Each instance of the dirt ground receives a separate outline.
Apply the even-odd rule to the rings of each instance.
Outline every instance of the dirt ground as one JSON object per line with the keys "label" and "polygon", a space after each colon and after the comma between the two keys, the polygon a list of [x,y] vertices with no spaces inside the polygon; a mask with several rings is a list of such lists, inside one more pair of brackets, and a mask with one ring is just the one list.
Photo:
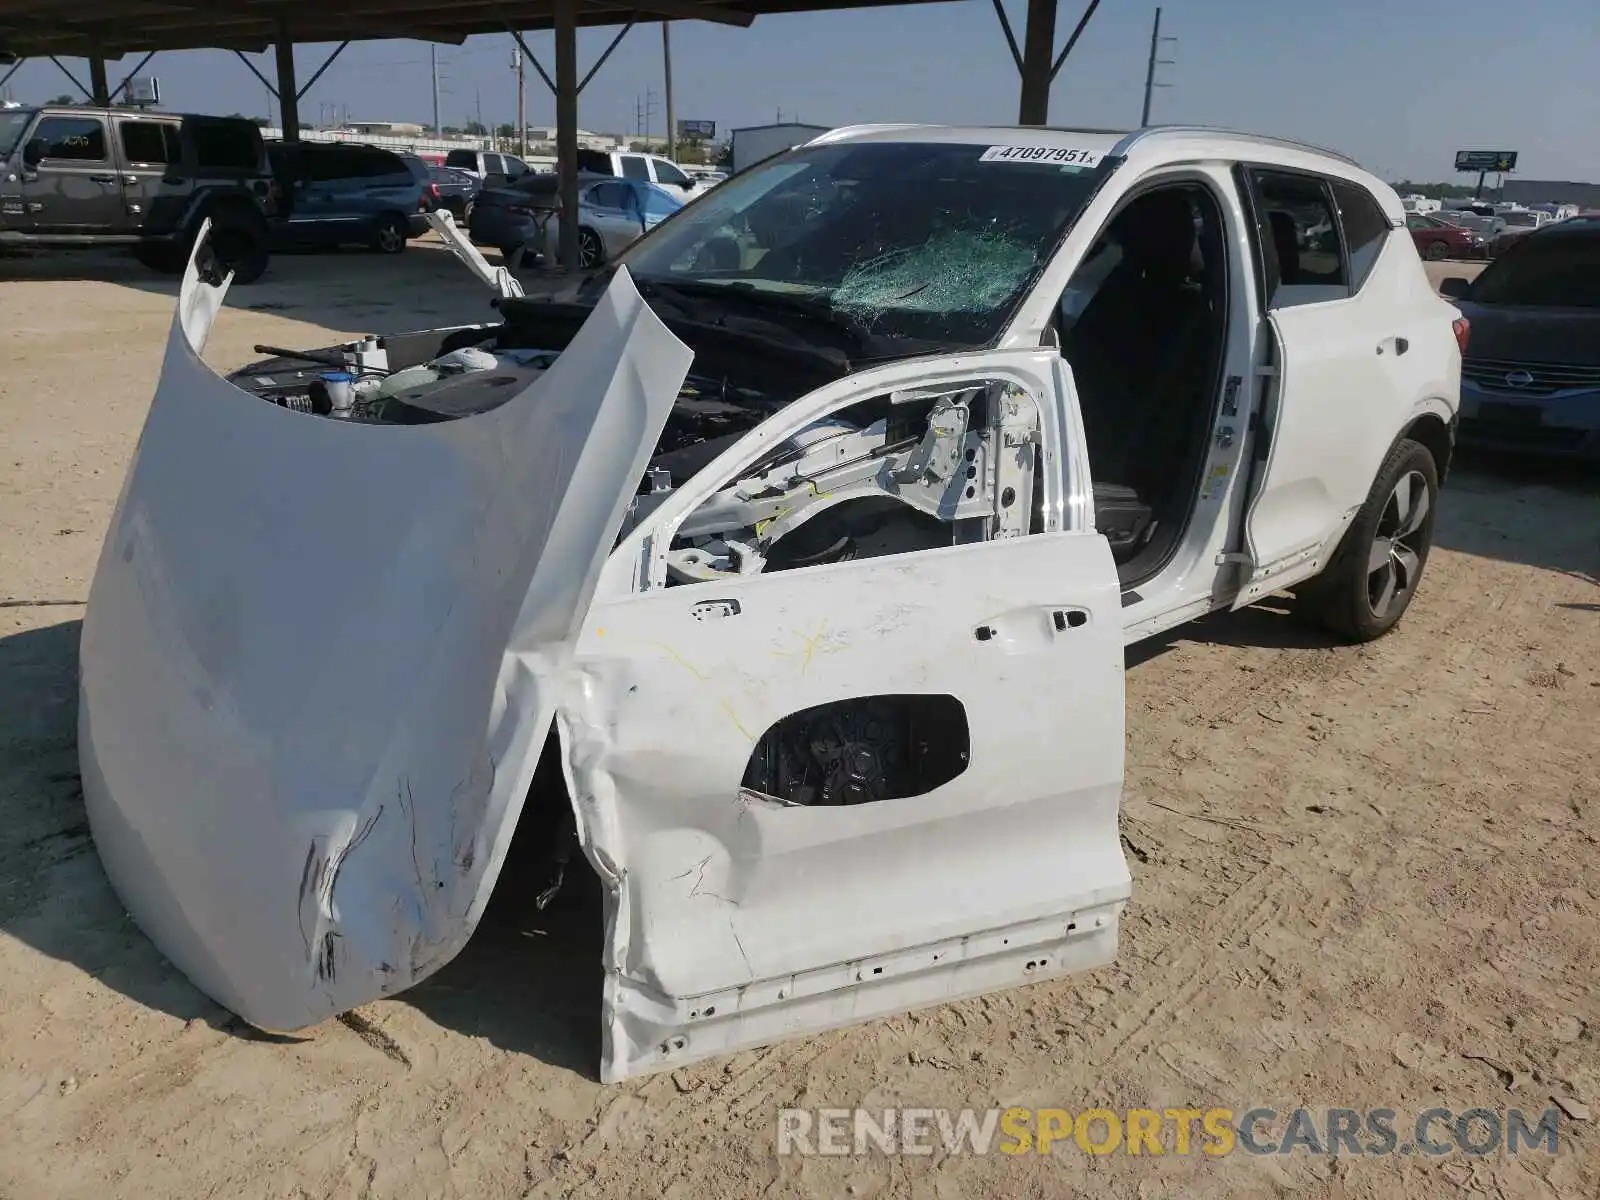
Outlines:
{"label": "dirt ground", "polygon": [[[80,617],[100,543],[156,378],[175,289],[128,262],[0,262],[0,1030],[0,1197],[255,1197],[748,1196],[1127,1197],[1404,1196],[1595,1197],[1600,1191],[1595,1121],[1565,1120],[1560,1153],[1448,1157],[1089,1157],[1068,1142],[1050,1156],[778,1159],[774,1123],[782,1105],[1392,1108],[1406,1118],[1429,1107],[1600,1110],[1600,471],[1493,461],[1466,464],[1444,490],[1435,552],[1416,603],[1395,635],[1362,650],[1331,646],[1289,620],[1277,603],[1195,625],[1130,654],[1127,785],[1122,818],[1135,889],[1116,966],[608,1088],[599,1085],[599,906],[582,889],[543,915],[506,887],[467,952],[423,986],[291,1042],[256,1035],[187,985],[126,917],[108,888],[88,836],[76,774],[74,667]],[[438,250],[417,246],[397,261],[355,254],[277,260],[266,282],[234,293],[207,354],[219,366],[246,362],[254,342],[315,346],[340,335],[488,318],[487,296]]]}

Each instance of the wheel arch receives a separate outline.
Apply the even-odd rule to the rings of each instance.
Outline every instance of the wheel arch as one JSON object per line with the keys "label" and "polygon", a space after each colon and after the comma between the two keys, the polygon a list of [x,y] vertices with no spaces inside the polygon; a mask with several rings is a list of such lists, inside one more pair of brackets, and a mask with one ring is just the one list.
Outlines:
{"label": "wheel arch", "polygon": [[1455,423],[1453,414],[1448,421],[1437,412],[1429,410],[1413,417],[1401,433],[1399,437],[1417,442],[1429,451],[1434,460],[1440,485],[1445,481],[1452,461],[1455,441]]}

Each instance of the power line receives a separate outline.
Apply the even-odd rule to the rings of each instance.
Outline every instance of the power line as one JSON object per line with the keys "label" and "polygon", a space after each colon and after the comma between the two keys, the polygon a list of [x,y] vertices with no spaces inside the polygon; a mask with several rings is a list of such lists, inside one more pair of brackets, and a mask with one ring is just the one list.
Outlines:
{"label": "power line", "polygon": [[1157,6],[1155,13],[1145,85],[1141,127],[1149,127],[1153,92],[1155,88],[1171,86],[1156,81],[1156,68],[1160,65],[1174,65],[1175,60],[1159,58],[1161,42],[1176,42],[1176,37],[1164,37],[1160,34],[1162,9]]}

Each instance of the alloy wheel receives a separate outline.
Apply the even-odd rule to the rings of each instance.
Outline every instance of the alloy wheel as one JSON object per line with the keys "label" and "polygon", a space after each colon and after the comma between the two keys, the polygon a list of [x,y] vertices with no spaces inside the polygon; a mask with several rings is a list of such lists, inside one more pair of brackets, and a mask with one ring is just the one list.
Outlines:
{"label": "alloy wheel", "polygon": [[1369,554],[1367,566],[1367,599],[1373,615],[1381,619],[1405,606],[1418,580],[1427,548],[1425,531],[1430,504],[1427,481],[1419,471],[1409,471],[1399,479],[1384,506]]}

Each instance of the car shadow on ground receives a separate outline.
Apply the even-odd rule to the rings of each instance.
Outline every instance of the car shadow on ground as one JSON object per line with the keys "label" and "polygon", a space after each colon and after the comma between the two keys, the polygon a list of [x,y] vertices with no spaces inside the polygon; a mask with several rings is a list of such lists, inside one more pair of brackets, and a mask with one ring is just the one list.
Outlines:
{"label": "car shadow on ground", "polygon": [[1560,572],[1593,583],[1600,583],[1600,464],[1464,450],[1459,453],[1441,495],[1434,533],[1435,546],[1463,553]]}
{"label": "car shadow on ground", "polygon": [[[7,797],[7,820],[0,828],[0,930],[52,959],[69,964],[137,1003],[185,1021],[198,1020],[234,1037],[279,1042],[300,1040],[259,1032],[200,992],[161,954],[126,913],[99,864],[86,819],[76,748],[77,660],[81,621],[73,619],[0,637],[0,796]],[[428,980],[399,998],[442,1026],[595,1078],[600,1055],[602,913],[598,881],[580,858],[569,868],[566,886],[544,913],[535,909],[534,896],[546,877],[531,869],[539,864],[537,834],[515,839],[485,917],[463,953]],[[76,599],[5,601],[6,607],[81,609]]]}

